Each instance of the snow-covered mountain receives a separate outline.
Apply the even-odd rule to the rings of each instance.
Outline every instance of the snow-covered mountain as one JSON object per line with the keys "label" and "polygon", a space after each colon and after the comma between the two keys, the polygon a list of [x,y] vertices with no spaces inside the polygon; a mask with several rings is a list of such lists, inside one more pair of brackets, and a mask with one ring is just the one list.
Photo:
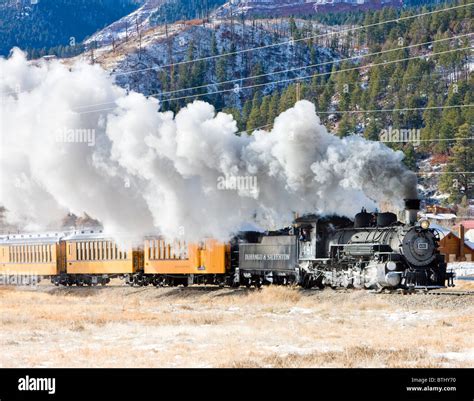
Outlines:
{"label": "snow-covered mountain", "polygon": [[216,10],[215,15],[219,17],[229,17],[233,15],[275,16],[308,15],[319,13],[375,9],[379,9],[385,6],[402,7],[403,0],[231,0]]}
{"label": "snow-covered mountain", "polygon": [[[225,67],[228,79],[251,76],[252,67],[258,62],[263,66],[265,74],[291,69],[296,70],[269,76],[268,81],[299,77],[314,73],[315,69],[299,67],[316,63],[322,63],[336,59],[340,56],[328,48],[329,43],[313,44],[313,62],[309,44],[303,43],[272,46],[270,45],[287,41],[291,38],[288,22],[273,20],[240,21],[214,20],[210,22],[186,22],[148,28],[139,34],[137,30],[129,32],[128,39],[121,35],[123,24],[115,24],[107,28],[107,33],[118,38],[112,47],[109,40],[102,40],[98,49],[94,50],[94,62],[98,63],[111,72],[119,85],[149,95],[163,91],[162,82],[158,78],[161,71],[169,77],[170,69],[168,65],[185,61],[189,56],[190,47],[193,46],[193,58],[211,57],[213,40],[215,44],[217,53],[228,53],[234,44],[236,50],[263,47],[257,51],[246,51],[236,54],[232,61],[229,56]],[[230,87],[216,84],[216,61],[211,59],[208,63],[202,79],[209,84],[200,92],[212,92]],[[229,105],[242,106],[242,101],[253,93],[251,92],[229,91],[224,94],[224,99]],[[287,86],[289,82],[282,82],[260,88],[264,94],[270,94],[276,87],[281,88]],[[198,93],[194,91],[183,91],[161,98],[178,97]],[[246,87],[254,82],[243,79],[230,86]],[[175,79],[180,79],[179,66],[175,66]],[[81,57],[90,61],[92,53],[86,52]],[[318,23],[314,23],[315,30],[321,27]],[[98,34],[102,38],[106,37],[103,31]],[[301,25],[306,22],[296,21]],[[329,28],[325,30],[342,28]]]}
{"label": "snow-covered mountain", "polygon": [[150,17],[164,4],[170,0],[139,0],[142,4],[140,8],[118,20],[91,36],[85,43],[89,44],[96,41],[99,45],[109,44],[114,40],[119,40],[138,31],[144,31],[151,28]]}

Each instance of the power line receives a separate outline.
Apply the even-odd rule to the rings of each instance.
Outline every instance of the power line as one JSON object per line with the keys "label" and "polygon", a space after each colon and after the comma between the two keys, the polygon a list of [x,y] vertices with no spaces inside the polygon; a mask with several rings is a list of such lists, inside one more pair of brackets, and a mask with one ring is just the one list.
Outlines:
{"label": "power line", "polygon": [[[250,89],[269,85],[302,80],[319,76],[323,76],[333,74],[361,69],[361,68],[365,68],[383,65],[425,57],[431,57],[456,51],[471,49],[471,47],[465,47],[463,48],[452,49],[441,52],[414,56],[402,59],[388,61],[380,63],[370,64],[347,69],[333,71],[333,72],[320,73],[302,77],[289,78],[265,83],[250,85],[238,88],[239,90]],[[189,95],[175,98],[161,100],[161,102],[168,102],[190,98],[216,94],[230,92],[236,90],[233,88],[227,89],[193,95]]]}
{"label": "power line", "polygon": [[419,139],[408,141],[404,141],[400,140],[398,141],[394,140],[390,141],[379,141],[381,142],[388,143],[392,143],[411,142],[436,142],[449,141],[468,140],[474,140],[474,137],[470,137],[466,138],[444,138],[424,139]]}
{"label": "power line", "polygon": [[[420,78],[430,78],[436,76],[443,76],[453,74],[459,72],[452,70],[454,71],[444,72],[432,73],[423,75],[415,76],[411,76],[407,78],[404,78],[404,80],[408,79],[409,80],[414,80]],[[77,110],[90,107],[98,106],[102,106],[111,104],[115,104],[116,101],[112,101],[108,102],[98,103],[93,104],[78,106],[72,110]],[[324,87],[328,84],[321,84],[319,85],[312,85],[312,87]],[[382,79],[381,82],[390,82],[392,78]],[[360,85],[360,82],[355,82],[353,83],[349,83],[346,85]],[[146,95],[144,96],[151,97],[158,95],[158,93],[154,94]],[[226,107],[220,109],[216,109],[216,111],[223,111]],[[211,85],[213,84],[209,84],[209,86]]]}
{"label": "power line", "polygon": [[445,171],[447,172],[419,172],[415,174],[433,174],[437,175],[444,174],[474,174],[474,172],[465,171],[459,172],[451,172]]}
{"label": "power line", "polygon": [[[441,39],[417,44],[414,44],[406,46],[368,54],[364,55],[356,56],[344,59],[305,66],[292,69],[277,71],[270,73],[258,75],[215,83],[210,83],[203,85],[190,88],[185,88],[173,91],[154,93],[146,96],[152,97],[185,91],[203,88],[213,85],[219,85],[246,80],[293,71],[303,69],[330,64],[338,64],[346,61],[363,58],[409,48],[451,40],[473,35],[473,32],[468,34],[460,35],[454,37]],[[115,103],[115,100],[110,102],[105,102],[75,107],[75,110],[89,107],[106,105]],[[162,102],[170,100],[168,99],[163,99],[165,100],[159,100]],[[235,87],[230,90],[235,91]],[[270,82],[265,84],[272,84]],[[299,77],[295,77],[296,80]],[[201,95],[199,94],[195,96]]]}
{"label": "power line", "polygon": [[373,113],[380,112],[413,111],[425,110],[446,109],[452,108],[473,107],[474,104],[469,104],[467,105],[457,105],[435,106],[426,107],[410,108],[404,108],[382,109],[360,110],[353,110],[331,111],[319,111],[316,113],[323,114],[328,114],[351,113]]}
{"label": "power line", "polygon": [[[441,52],[415,56],[402,59],[393,60],[385,62],[355,67],[347,69],[338,70],[331,72],[313,74],[308,76],[291,78],[259,84],[241,87],[240,90],[249,89],[274,84],[303,80],[315,77],[361,69],[364,68],[390,64],[403,61],[406,61],[423,57],[429,57],[452,52],[470,49],[470,47],[466,47],[464,48],[452,49]],[[176,98],[160,100],[161,103],[184,99],[234,91],[233,87],[232,89],[227,89],[199,94],[185,96]],[[322,114],[333,114],[346,112],[351,113],[378,112],[386,112],[390,110],[351,110],[353,111],[318,112]],[[112,110],[116,107],[108,107],[110,108],[99,109],[80,112],[77,114],[85,114],[104,111]],[[80,106],[74,110],[82,108],[90,107],[115,103],[115,101],[98,104]],[[409,109],[392,109],[392,111],[404,110],[406,111]],[[461,106],[464,107],[471,107],[470,106]],[[418,108],[425,110],[426,108]],[[443,106],[446,107],[453,107],[451,106]]]}
{"label": "power line", "polygon": [[[224,81],[186,88],[165,92],[160,92],[159,95],[166,95],[185,91],[189,91],[197,89],[205,88],[212,85],[222,85],[236,82],[265,77],[267,76],[281,74],[309,68],[313,68],[333,64],[339,64],[346,61],[357,60],[368,57],[380,55],[391,52],[422,46],[429,44],[433,44],[445,41],[452,40],[473,35],[474,33],[469,33],[448,38],[446,38],[400,47],[394,49],[390,49],[378,52],[375,52],[363,55],[354,56],[347,58],[309,65],[282,70],[251,76]],[[158,95],[158,93],[149,95],[150,96]]]}
{"label": "power line", "polygon": [[345,29],[333,32],[329,32],[324,34],[308,36],[303,38],[289,40],[273,44],[255,47],[217,55],[203,57],[195,59],[153,67],[119,72],[111,75],[116,76],[126,75],[134,73],[139,73],[152,70],[162,69],[175,66],[192,63],[199,61],[203,61],[240,54],[252,51],[260,50],[273,47],[297,43],[297,42],[320,38],[338,34],[356,31],[390,23],[398,22],[434,14],[442,12],[449,11],[470,6],[474,3],[469,3],[432,11],[394,19],[352,28]]}

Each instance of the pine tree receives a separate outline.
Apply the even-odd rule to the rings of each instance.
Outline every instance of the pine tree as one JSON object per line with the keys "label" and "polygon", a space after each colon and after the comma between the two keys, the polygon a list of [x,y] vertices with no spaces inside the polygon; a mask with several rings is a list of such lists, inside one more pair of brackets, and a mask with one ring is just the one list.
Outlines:
{"label": "pine tree", "polygon": [[470,140],[465,138],[472,137],[472,128],[466,123],[459,127],[456,134],[456,142],[452,149],[448,164],[440,181],[440,189],[450,194],[448,200],[453,203],[460,202],[464,195],[470,200],[474,195],[474,184],[471,172],[474,171],[474,149]]}
{"label": "pine tree", "polygon": [[261,126],[260,109],[260,93],[256,92],[253,98],[251,109],[247,122],[246,128],[248,133],[252,132],[257,128]]}
{"label": "pine tree", "polygon": [[338,136],[341,137],[347,136],[354,133],[355,125],[355,124],[354,120],[350,114],[351,113],[345,113],[342,118],[339,122],[337,132]]}
{"label": "pine tree", "polygon": [[262,102],[260,108],[260,117],[259,121],[260,125],[265,125],[270,123],[272,122],[268,121],[269,115],[270,106],[271,98],[270,96],[265,96],[262,100]]}
{"label": "pine tree", "polygon": [[267,123],[273,123],[275,119],[278,115],[279,109],[279,101],[280,103],[279,93],[276,91],[272,94],[271,99],[269,105],[269,109],[267,119]]}
{"label": "pine tree", "polygon": [[416,171],[416,152],[412,144],[410,143],[406,145],[405,145],[403,149],[404,154],[405,156],[403,160],[404,164],[412,171]]}

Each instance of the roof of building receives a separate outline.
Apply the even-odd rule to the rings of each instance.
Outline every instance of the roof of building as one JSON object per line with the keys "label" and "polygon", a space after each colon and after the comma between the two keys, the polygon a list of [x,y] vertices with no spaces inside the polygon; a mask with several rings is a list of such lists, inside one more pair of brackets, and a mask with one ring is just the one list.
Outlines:
{"label": "roof of building", "polygon": [[428,219],[441,220],[448,220],[455,219],[458,217],[454,214],[450,213],[440,213],[436,214],[432,213],[420,213],[420,216]]}
{"label": "roof of building", "polygon": [[465,220],[463,221],[462,221],[454,227],[452,228],[454,229],[458,229],[460,224],[462,224],[466,230],[474,229],[474,220]]}
{"label": "roof of building", "polygon": [[[464,242],[465,246],[467,246],[470,250],[474,251],[474,242],[471,241],[467,239],[465,239]],[[448,235],[450,234],[454,236],[457,239],[459,239],[459,237],[458,233],[452,231],[442,236],[440,234],[440,238],[442,239]]]}

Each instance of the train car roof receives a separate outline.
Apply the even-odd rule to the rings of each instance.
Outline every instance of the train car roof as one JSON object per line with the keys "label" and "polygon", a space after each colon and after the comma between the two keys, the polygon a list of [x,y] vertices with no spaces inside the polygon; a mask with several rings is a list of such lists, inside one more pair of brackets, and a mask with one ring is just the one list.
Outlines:
{"label": "train car roof", "polygon": [[23,233],[4,235],[0,237],[0,244],[35,244],[42,243],[40,244],[49,243],[57,243],[69,233],[67,232],[58,231],[56,232],[30,233]]}
{"label": "train car roof", "polygon": [[112,236],[106,234],[100,229],[84,229],[82,230],[77,230],[70,232],[67,236],[62,239],[68,241],[81,240],[95,240],[112,239]]}

